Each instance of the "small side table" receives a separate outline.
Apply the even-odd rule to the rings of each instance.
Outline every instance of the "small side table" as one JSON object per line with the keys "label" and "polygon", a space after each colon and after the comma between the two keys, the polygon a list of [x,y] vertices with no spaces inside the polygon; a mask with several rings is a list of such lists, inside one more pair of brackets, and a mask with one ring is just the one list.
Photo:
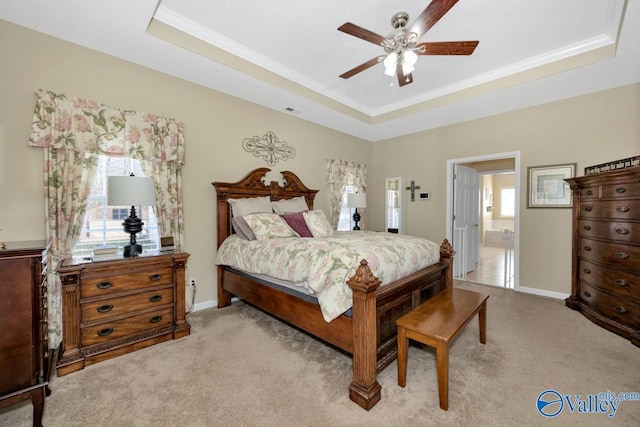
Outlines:
{"label": "small side table", "polygon": [[396,321],[398,346],[398,385],[404,388],[406,384],[406,376],[409,339],[417,341],[436,349],[437,372],[440,408],[448,411],[448,345],[459,333],[466,324],[478,313],[480,342],[486,344],[486,302],[489,295],[473,291],[453,288],[442,292],[419,306]]}

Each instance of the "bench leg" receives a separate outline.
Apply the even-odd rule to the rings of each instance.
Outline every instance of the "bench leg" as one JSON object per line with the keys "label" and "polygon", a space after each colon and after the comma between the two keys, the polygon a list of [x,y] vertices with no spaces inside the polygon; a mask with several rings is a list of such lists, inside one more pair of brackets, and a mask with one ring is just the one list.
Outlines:
{"label": "bench leg", "polygon": [[405,387],[406,383],[407,364],[408,354],[408,339],[406,336],[406,332],[405,328],[399,327],[397,330],[398,356],[397,355],[398,378],[398,385],[401,387]]}
{"label": "bench leg", "polygon": [[440,408],[444,410],[448,410],[448,382],[449,378],[448,373],[448,343],[443,341],[437,341],[436,346],[437,375],[438,379],[438,385]]}
{"label": "bench leg", "polygon": [[478,314],[479,322],[479,327],[480,341],[482,344],[486,344],[486,300],[485,300],[482,305]]}

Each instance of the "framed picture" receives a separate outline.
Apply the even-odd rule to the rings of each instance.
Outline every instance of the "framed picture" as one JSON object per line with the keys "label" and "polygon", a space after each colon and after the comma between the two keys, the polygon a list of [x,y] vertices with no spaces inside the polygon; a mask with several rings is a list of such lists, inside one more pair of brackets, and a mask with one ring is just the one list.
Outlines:
{"label": "framed picture", "polygon": [[528,167],[528,208],[567,208],[572,206],[572,201],[571,192],[568,184],[563,179],[574,177],[577,164],[567,164],[543,166]]}

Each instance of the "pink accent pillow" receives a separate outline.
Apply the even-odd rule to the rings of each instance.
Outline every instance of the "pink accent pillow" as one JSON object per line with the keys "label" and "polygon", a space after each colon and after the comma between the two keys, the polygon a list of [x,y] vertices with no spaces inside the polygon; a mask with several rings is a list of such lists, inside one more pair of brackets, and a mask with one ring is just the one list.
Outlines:
{"label": "pink accent pillow", "polygon": [[313,237],[313,236],[306,224],[303,216],[303,212],[299,212],[290,214],[280,215],[294,231],[298,233],[302,237]]}

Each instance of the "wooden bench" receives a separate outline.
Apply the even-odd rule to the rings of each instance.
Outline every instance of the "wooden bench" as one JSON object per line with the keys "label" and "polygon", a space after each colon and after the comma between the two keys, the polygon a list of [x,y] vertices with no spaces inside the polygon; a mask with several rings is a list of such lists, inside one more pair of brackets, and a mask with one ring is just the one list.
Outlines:
{"label": "wooden bench", "polygon": [[436,349],[437,372],[440,408],[448,411],[448,348],[449,344],[469,321],[478,313],[480,342],[486,344],[486,301],[490,295],[467,290],[453,288],[446,290],[422,304],[396,321],[398,346],[398,385],[404,388],[406,384],[406,376],[409,339],[417,341]]}

